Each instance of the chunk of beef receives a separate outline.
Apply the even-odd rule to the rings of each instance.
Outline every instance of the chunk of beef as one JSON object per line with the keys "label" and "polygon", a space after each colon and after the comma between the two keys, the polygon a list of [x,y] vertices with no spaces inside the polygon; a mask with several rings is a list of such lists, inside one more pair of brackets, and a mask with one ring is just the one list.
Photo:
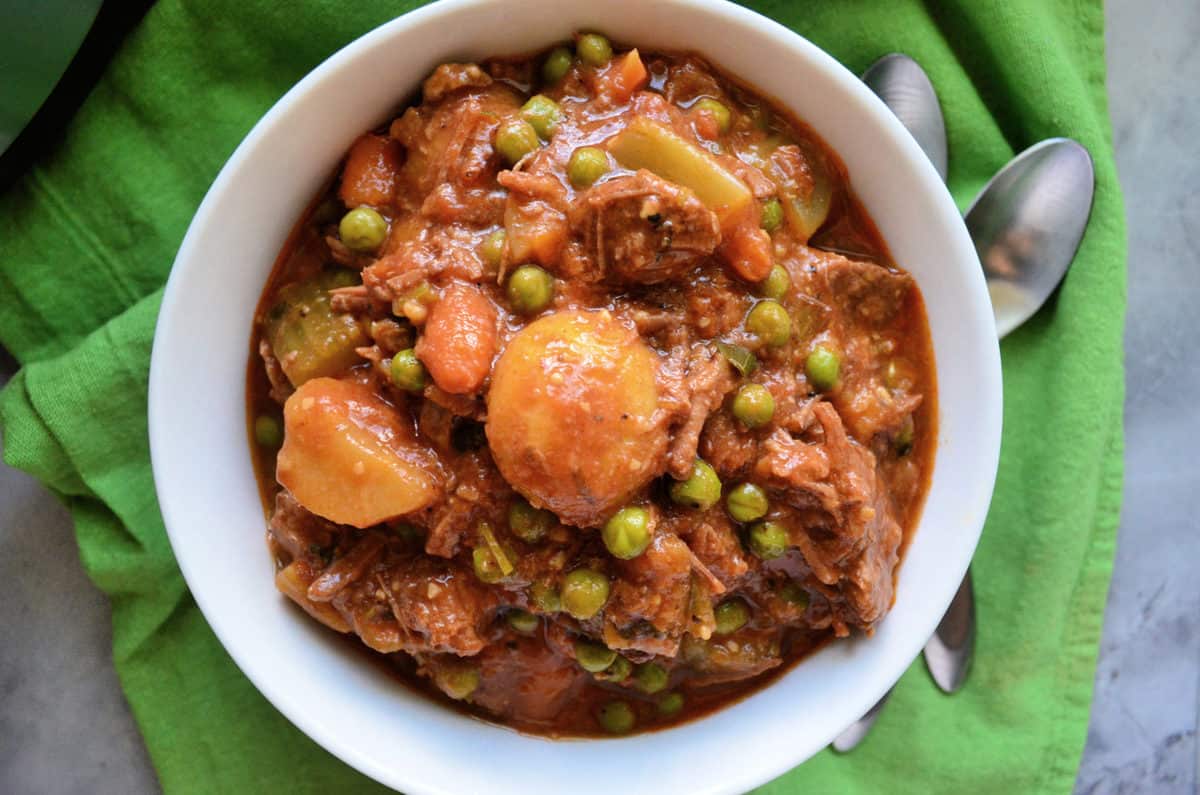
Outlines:
{"label": "chunk of beef", "polygon": [[438,102],[451,92],[466,87],[481,87],[490,85],[493,81],[491,77],[474,63],[446,63],[437,66],[432,74],[423,83],[423,96],[426,103]]}
{"label": "chunk of beef", "polygon": [[538,639],[514,636],[505,643],[491,644],[480,654],[477,661],[481,675],[480,685],[471,698],[473,703],[502,718],[515,717],[528,721],[551,722],[586,685],[590,677],[576,665],[563,665],[563,659]]}
{"label": "chunk of beef", "polygon": [[731,590],[737,587],[740,580],[751,568],[750,562],[723,507],[718,506],[698,517],[693,513],[678,517],[677,522],[665,522],[669,526],[676,527],[693,553],[703,566],[716,577],[725,589]]}
{"label": "chunk of beef", "polygon": [[481,585],[473,574],[452,562],[422,556],[400,558],[375,571],[371,577],[341,592],[334,600],[334,604],[347,617],[366,643],[379,651],[442,652],[465,656],[478,654],[485,646],[483,634],[491,611],[496,607],[496,596]]}
{"label": "chunk of beef", "polygon": [[672,533],[658,533],[643,554],[631,560],[620,562],[618,579],[613,584],[610,599],[605,609],[604,641],[610,648],[633,650],[672,657],[677,653],[688,618],[692,556],[686,544]]}
{"label": "chunk of beef", "polygon": [[695,673],[694,681],[708,685],[737,681],[756,676],[781,664],[782,660],[779,630],[761,630],[743,629],[733,635],[701,641],[689,637],[683,649],[682,657]]}
{"label": "chunk of beef", "polygon": [[872,263],[852,260],[837,254],[810,250],[807,265],[801,272],[801,288],[827,309],[826,329],[817,339],[839,349],[842,361],[840,387],[830,396],[850,432],[860,443],[869,444],[876,435],[894,435],[921,402],[923,396],[910,390],[912,385],[889,386],[886,374],[891,357],[904,353],[895,349],[895,341],[889,333],[894,322],[915,289],[911,277]]}
{"label": "chunk of beef", "polygon": [[285,489],[281,489],[276,495],[273,509],[269,522],[269,532],[273,540],[293,558],[303,558],[312,554],[312,550],[327,547],[341,534],[341,527],[313,514],[306,509]]}
{"label": "chunk of beef", "polygon": [[829,403],[819,402],[812,409],[824,435],[820,443],[805,443],[780,430],[773,433],[763,445],[763,456],[755,467],[756,479],[779,494],[784,501],[798,510],[790,539],[799,548],[817,581],[838,590],[841,600],[834,604],[837,619],[851,625],[870,629],[889,609],[893,591],[893,572],[898,559],[901,530],[894,517],[888,492],[878,478],[874,455],[847,435],[837,412]]}
{"label": "chunk of beef", "polygon": [[577,241],[596,269],[589,275],[593,280],[605,279],[609,282],[651,284],[676,278],[694,268],[722,242],[718,219],[691,191],[660,178],[645,169],[634,174],[616,177],[589,188],[578,199],[570,214],[571,226],[579,236]]}
{"label": "chunk of beef", "polygon": [[671,441],[667,456],[667,471],[673,477],[682,481],[690,475],[696,456],[701,432],[708,417],[720,407],[725,397],[736,385],[729,363],[715,348],[704,345],[692,348],[687,357],[686,372],[681,379],[686,395],[682,403],[687,407],[680,422],[671,429]]}

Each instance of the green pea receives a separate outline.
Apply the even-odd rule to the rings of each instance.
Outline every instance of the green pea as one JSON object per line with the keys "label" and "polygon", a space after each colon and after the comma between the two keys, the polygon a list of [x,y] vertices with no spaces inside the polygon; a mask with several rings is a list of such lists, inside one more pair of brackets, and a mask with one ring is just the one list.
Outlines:
{"label": "green pea", "polygon": [[521,119],[513,119],[501,125],[496,134],[494,144],[495,148],[510,165],[514,165],[529,153],[533,152],[539,148],[539,138],[534,128],[527,122]]}
{"label": "green pea", "polygon": [[657,705],[659,713],[665,717],[670,717],[680,712],[684,705],[684,696],[676,691],[662,695],[658,700]]}
{"label": "green pea", "polygon": [[761,227],[769,233],[776,231],[782,225],[783,215],[783,211],[781,203],[778,199],[772,198],[765,203],[762,209],[761,218]]}
{"label": "green pea", "polygon": [[561,610],[561,600],[558,591],[551,585],[544,581],[537,581],[530,586],[530,598],[533,604],[541,611],[547,613],[554,613]]}
{"label": "green pea", "polygon": [[702,98],[692,106],[694,110],[710,113],[716,122],[719,133],[723,134],[728,132],[731,126],[731,113],[728,107],[715,99],[707,98]]}
{"label": "green pea", "polygon": [[628,560],[636,557],[643,553],[650,541],[650,514],[646,509],[639,506],[627,506],[619,511],[606,522],[602,529],[602,539],[609,552],[618,558]]}
{"label": "green pea", "polygon": [[[473,549],[472,556],[473,567],[476,575],[483,583],[492,584],[499,582],[506,576],[500,563],[487,545],[482,545]],[[510,555],[510,560],[515,559],[515,555]]]}
{"label": "green pea", "polygon": [[897,455],[902,457],[908,454],[911,450],[913,445],[915,430],[915,424],[911,413],[905,419],[893,440],[893,445]]}
{"label": "green pea", "polygon": [[557,523],[557,518],[552,512],[535,508],[523,498],[518,497],[510,505],[508,511],[508,524],[513,533],[522,540],[528,543],[536,543],[542,540],[545,536]]}
{"label": "green pea", "polygon": [[663,666],[653,662],[649,662],[636,667],[633,674],[635,687],[642,692],[648,694],[655,694],[666,688],[669,680],[669,673]]}
{"label": "green pea", "polygon": [[735,598],[727,600],[719,604],[714,610],[716,625],[714,630],[715,634],[722,635],[730,634],[741,628],[749,619],[749,609],[743,601]]}
{"label": "green pea", "polygon": [[597,673],[603,671],[613,664],[617,657],[617,653],[602,644],[582,638],[577,638],[574,642],[574,650],[577,662],[585,670],[592,673]]}
{"label": "green pea", "polygon": [[786,310],[780,303],[772,299],[767,299],[756,304],[746,318],[745,326],[748,331],[758,337],[761,342],[771,347],[781,346],[789,341],[791,333],[791,320]]}
{"label": "green pea", "polygon": [[597,614],[608,600],[610,588],[608,577],[594,570],[584,568],[571,571],[564,579],[561,591],[561,604],[569,614],[579,620],[585,620]]}
{"label": "green pea", "polygon": [[744,384],[737,392],[732,403],[732,409],[734,416],[749,428],[758,428],[770,422],[773,417],[775,406],[774,398],[766,388],[759,384]]}
{"label": "green pea", "polygon": [[779,590],[779,596],[786,602],[796,607],[801,610],[806,610],[810,602],[810,597],[808,593],[800,584],[793,580],[788,580]]}
{"label": "green pea", "polygon": [[790,277],[786,269],[778,265],[774,265],[765,280],[760,284],[759,291],[764,297],[779,300],[786,296],[791,286]]}
{"label": "green pea", "polygon": [[608,154],[603,150],[596,147],[587,146],[576,149],[569,158],[567,171],[569,180],[576,188],[583,188],[591,185],[602,176],[609,171],[609,165]]}
{"label": "green pea", "polygon": [[505,229],[498,229],[489,234],[480,245],[479,252],[482,259],[490,266],[498,269],[502,263],[506,234]]}
{"label": "green pea", "polygon": [[534,129],[538,136],[544,140],[548,140],[553,134],[562,116],[560,106],[551,99],[539,93],[530,98],[521,108],[521,115]]}
{"label": "green pea", "polygon": [[339,237],[344,245],[356,252],[373,252],[385,241],[388,231],[388,223],[379,212],[369,207],[363,206],[351,210],[343,216],[339,224]]}
{"label": "green pea", "polygon": [[508,612],[506,618],[507,622],[512,629],[523,634],[529,634],[535,631],[539,622],[538,617],[524,610],[518,609],[513,609]]}
{"label": "green pea", "polygon": [[576,43],[576,52],[578,56],[584,63],[594,66],[601,66],[605,64],[611,59],[613,52],[611,44],[607,38],[602,35],[594,33],[588,33],[580,36]]}
{"label": "green pea", "polygon": [[671,499],[678,504],[695,509],[706,510],[716,504],[720,499],[722,484],[713,467],[701,459],[696,459],[691,474],[686,480],[673,482],[669,491]]}
{"label": "green pea", "polygon": [[760,518],[766,514],[769,508],[769,502],[766,494],[762,488],[750,483],[742,483],[732,489],[726,499],[727,510],[731,517],[740,522],[749,522]]}
{"label": "green pea", "polygon": [[563,78],[572,65],[574,58],[570,50],[564,46],[560,46],[553,49],[548,55],[543,63],[542,70],[542,76],[544,81],[549,84],[556,83]]}
{"label": "green pea", "polygon": [[770,560],[782,556],[786,551],[790,543],[790,538],[785,528],[779,523],[772,521],[760,521],[751,526],[749,533],[749,544],[752,551],[761,559]]}
{"label": "green pea", "polygon": [[838,381],[840,370],[840,356],[834,351],[822,345],[817,345],[808,355],[805,365],[805,372],[810,382],[819,389],[826,390],[833,388]]}
{"label": "green pea", "polygon": [[604,705],[598,714],[598,721],[605,730],[613,734],[627,734],[633,729],[636,722],[636,716],[631,705],[623,701],[611,701]]}
{"label": "green pea", "polygon": [[254,420],[254,434],[256,442],[261,446],[268,448],[276,448],[282,444],[283,436],[283,428],[280,422],[276,417],[269,415],[260,415]]}
{"label": "green pea", "polygon": [[628,679],[633,669],[633,665],[625,657],[618,655],[615,659],[612,664],[602,671],[594,674],[594,678],[601,681],[608,681],[620,684]]}
{"label": "green pea", "polygon": [[417,359],[414,349],[409,348],[398,352],[392,358],[389,370],[392,382],[396,387],[404,391],[415,392],[421,391],[426,383],[426,371],[422,363]]}
{"label": "green pea", "polygon": [[467,699],[479,686],[481,679],[480,671],[475,667],[463,664],[454,664],[438,670],[435,676],[435,680],[442,690],[451,698],[457,700]]}
{"label": "green pea", "polygon": [[522,314],[534,314],[543,310],[551,303],[554,291],[554,278],[546,271],[536,265],[523,265],[515,270],[509,278],[506,291],[510,303],[515,310]]}

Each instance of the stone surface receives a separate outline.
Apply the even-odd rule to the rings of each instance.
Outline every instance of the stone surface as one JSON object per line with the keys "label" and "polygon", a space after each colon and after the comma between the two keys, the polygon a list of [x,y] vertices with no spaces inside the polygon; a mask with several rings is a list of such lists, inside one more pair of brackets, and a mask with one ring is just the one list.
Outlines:
{"label": "stone surface", "polygon": [[[1200,147],[1200,94],[1195,86],[1200,73],[1200,4],[1192,0],[1108,0],[1109,92],[1119,170],[1125,192],[1130,235],[1129,317],[1127,334],[1126,487],[1115,574],[1108,601],[1089,737],[1076,787],[1077,793],[1193,793],[1197,791],[1197,699],[1200,680],[1200,535],[1192,504],[1200,471],[1189,442],[1200,437],[1200,375],[1193,338],[1200,299]],[[107,602],[82,573],[67,511],[31,479],[0,464],[0,576],[9,596],[0,605],[0,792],[57,794],[156,793],[158,785],[112,668]],[[0,356],[0,382],[14,368]]]}

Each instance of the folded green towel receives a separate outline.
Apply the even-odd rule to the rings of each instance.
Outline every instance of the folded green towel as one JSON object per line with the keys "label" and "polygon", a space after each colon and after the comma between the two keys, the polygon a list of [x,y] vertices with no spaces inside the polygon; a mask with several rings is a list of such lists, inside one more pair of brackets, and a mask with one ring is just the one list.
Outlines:
{"label": "folded green towel", "polygon": [[[167,792],[362,792],[381,789],[319,748],[276,713],[231,663],[190,598],[165,538],[149,469],[145,408],[148,361],[162,284],[191,217],[217,171],[255,121],[297,80],[340,46],[416,3],[311,1],[302,12],[288,4],[242,0],[172,1],[156,5],[128,40],[67,129],[61,144],[0,199],[0,340],[25,366],[2,393],[6,462],[33,474],[63,499],[73,514],[84,566],[112,601],[115,666]],[[974,568],[980,628],[975,669],[965,690],[951,698],[937,692],[918,661],[901,681],[873,736],[850,757],[824,753],[765,787],[763,792],[1068,792],[1083,744],[1120,499],[1123,383],[1121,355],[1125,292],[1123,215],[1105,104],[1102,9],[1099,0],[878,1],[785,3],[764,0],[750,5],[815,41],[856,72],[890,50],[909,53],[928,69],[943,101],[949,132],[951,189],[961,207],[1012,154],[1045,137],[1067,135],[1084,142],[1096,160],[1097,188],[1091,227],[1058,297],[1003,345],[1006,429],[996,495]]]}

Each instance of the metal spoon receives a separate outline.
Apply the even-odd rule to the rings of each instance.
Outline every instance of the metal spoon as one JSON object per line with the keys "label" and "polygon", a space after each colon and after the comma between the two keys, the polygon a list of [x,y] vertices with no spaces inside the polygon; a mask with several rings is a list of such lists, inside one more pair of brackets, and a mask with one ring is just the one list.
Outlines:
{"label": "metal spoon", "polygon": [[[965,216],[987,279],[999,336],[1003,337],[1034,314],[1044,304],[1065,275],[1073,259],[1089,219],[1094,191],[1094,172],[1090,156],[1082,146],[1070,139],[1058,138],[1037,143],[1016,157],[985,186]],[[951,604],[925,649],[925,661],[935,682],[946,692],[954,692],[962,685],[972,660],[975,628],[973,592],[969,569]],[[922,95],[938,104],[923,70],[918,77],[911,77],[920,67],[905,56],[892,55],[880,60],[863,76],[878,81],[880,71],[888,75],[889,96],[904,96],[910,104]],[[865,737],[890,695],[890,690],[863,717],[835,739],[833,748],[848,752]],[[902,118],[932,119],[931,111],[915,112],[906,104]],[[908,90],[895,89],[898,74],[913,82]],[[902,72],[882,65],[904,63]],[[868,79],[868,84],[887,102],[888,98]],[[931,159],[945,148],[933,146]]]}

